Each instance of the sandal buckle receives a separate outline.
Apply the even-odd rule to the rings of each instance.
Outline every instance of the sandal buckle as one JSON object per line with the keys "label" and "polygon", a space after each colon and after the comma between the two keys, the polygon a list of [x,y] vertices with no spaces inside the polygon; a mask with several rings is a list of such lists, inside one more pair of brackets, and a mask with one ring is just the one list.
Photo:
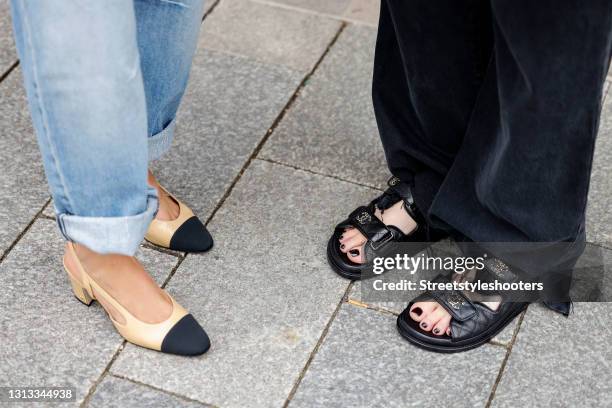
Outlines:
{"label": "sandal buckle", "polygon": [[370,245],[373,250],[376,251],[389,242],[393,239],[393,234],[387,229],[385,234],[382,240],[376,243],[376,246],[374,241],[370,241]]}

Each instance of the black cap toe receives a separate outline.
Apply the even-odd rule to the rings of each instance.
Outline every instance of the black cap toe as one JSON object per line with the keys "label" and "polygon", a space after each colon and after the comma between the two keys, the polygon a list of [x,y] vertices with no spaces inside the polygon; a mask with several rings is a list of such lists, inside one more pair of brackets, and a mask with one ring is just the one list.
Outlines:
{"label": "black cap toe", "polygon": [[174,250],[188,252],[201,252],[209,250],[213,244],[213,238],[209,232],[199,219],[195,215],[186,221],[176,230],[171,239],[169,248]]}
{"label": "black cap toe", "polygon": [[194,356],[204,354],[210,347],[210,341],[208,336],[204,330],[190,313],[178,321],[165,336],[161,346],[161,351],[165,353],[190,356]]}

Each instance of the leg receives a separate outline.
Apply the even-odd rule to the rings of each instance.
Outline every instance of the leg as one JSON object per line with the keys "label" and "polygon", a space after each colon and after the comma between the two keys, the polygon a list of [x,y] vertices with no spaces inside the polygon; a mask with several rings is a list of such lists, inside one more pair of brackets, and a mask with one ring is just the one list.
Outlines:
{"label": "leg", "polygon": [[176,114],[187,84],[203,15],[204,0],[190,0],[172,1],[158,0],[154,1],[144,0],[134,0],[136,18],[137,38],[141,69],[143,78],[148,116],[148,126],[149,160],[155,160],[169,149],[172,141]]}
{"label": "leg", "polygon": [[[492,1],[495,39],[495,52],[478,97],[464,141],[430,209],[432,218],[457,230],[472,240],[479,242],[569,242],[557,256],[530,253],[514,254],[503,253],[500,246],[496,255],[534,278],[546,281],[566,272],[583,250],[585,211],[594,144],[600,112],[603,82],[608,69],[612,42],[612,6],[606,1],[591,2],[586,6],[567,1],[524,2]],[[425,307],[417,303],[411,308],[411,318],[424,324],[423,330],[440,329],[437,321],[443,321],[442,328],[448,327],[448,312],[437,313],[439,305]],[[565,293],[554,293],[561,301]]]}
{"label": "leg", "polygon": [[[433,215],[475,241],[485,242],[540,241],[548,242],[573,241],[584,232],[584,218],[593,152],[600,112],[603,83],[609,63],[612,43],[612,5],[603,1],[589,2],[588,6],[566,2],[517,2],[493,1],[492,6],[495,24],[495,53],[479,96],[465,140],[431,209]],[[464,203],[458,207],[451,203]]]}
{"label": "leg", "polygon": [[[173,136],[177,111],[186,87],[203,15],[203,0],[185,0],[177,1],[155,0],[136,0],[134,4],[136,13],[137,39],[143,77],[148,117],[148,130],[149,160],[155,160],[164,154],[170,147]],[[200,220],[196,217],[187,216],[188,208],[181,209],[181,205],[163,189],[150,170],[147,182],[157,190],[159,201],[159,210],[146,236],[149,241],[164,247],[181,251],[196,252],[208,250],[212,245],[212,238]]]}
{"label": "leg", "polygon": [[373,80],[373,102],[382,141],[391,173],[405,181],[414,181],[414,197],[421,211],[427,214],[430,203],[461,145],[479,88],[482,82],[492,47],[492,39],[489,4],[483,0],[441,1],[404,1],[386,0],[382,1]]}
{"label": "leg", "polygon": [[31,112],[55,206],[60,229],[67,239],[82,244],[99,253],[134,254],[156,210],[157,202],[154,191],[148,191],[146,182],[147,150],[146,104],[136,40],[136,31],[133,7],[130,2],[118,1],[81,3],[72,1],[31,3],[15,0],[12,4],[17,44]]}
{"label": "leg", "polygon": [[[483,0],[443,1],[404,1],[382,0],[374,67],[373,88],[373,102],[381,138],[391,173],[404,181],[412,184],[412,192],[417,206],[422,214],[427,216],[428,210],[461,144],[492,48],[492,28],[488,3]],[[366,237],[354,228],[345,232],[340,241],[341,249],[353,262],[364,263],[363,248]],[[384,218],[378,210],[375,215],[387,225],[393,225],[405,233],[415,230],[415,223],[399,203],[384,211]]]}
{"label": "leg", "polygon": [[136,36],[136,21],[132,2],[118,1],[100,2],[96,1],[28,2],[24,0],[13,0],[12,7],[15,32],[31,111],[56,209],[59,226],[65,237],[72,242],[67,244],[64,262],[76,296],[86,304],[97,299],[111,316],[116,328],[126,339],[142,346],[180,354],[202,353],[208,349],[208,338],[199,325],[160,288],[133,256],[157,210],[156,190],[147,186],[147,126],[146,103]]}

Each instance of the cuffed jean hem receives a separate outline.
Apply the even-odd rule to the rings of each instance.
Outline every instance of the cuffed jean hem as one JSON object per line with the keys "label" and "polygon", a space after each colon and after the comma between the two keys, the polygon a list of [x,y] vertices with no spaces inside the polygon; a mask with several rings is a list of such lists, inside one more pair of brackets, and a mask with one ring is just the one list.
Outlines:
{"label": "cuffed jean hem", "polygon": [[146,232],[158,209],[158,200],[155,189],[148,188],[147,208],[144,212],[131,216],[107,217],[89,217],[64,214],[58,214],[56,218],[61,232],[67,240],[83,245],[96,252],[104,254],[113,253],[134,256]]}
{"label": "cuffed jean hem", "polygon": [[173,119],[162,131],[148,138],[148,153],[149,161],[153,161],[158,159],[165,153],[170,149],[172,142],[175,128],[176,124],[176,119]]}

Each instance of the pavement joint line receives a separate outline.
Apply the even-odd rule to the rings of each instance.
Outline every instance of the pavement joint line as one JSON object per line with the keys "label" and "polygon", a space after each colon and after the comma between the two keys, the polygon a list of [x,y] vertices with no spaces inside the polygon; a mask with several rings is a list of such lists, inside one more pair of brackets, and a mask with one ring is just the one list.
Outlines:
{"label": "pavement joint line", "polygon": [[352,279],[349,283],[349,287],[342,299],[343,302],[348,302],[349,298],[350,298],[350,294],[355,284],[355,281],[353,280]]}
{"label": "pavement joint line", "polygon": [[19,60],[16,60],[5,72],[0,75],[0,83],[10,75],[15,69],[19,64]]}
{"label": "pavement joint line", "polygon": [[332,324],[338,314],[341,307],[345,302],[347,296],[351,289],[353,282],[350,282],[347,286],[343,294],[334,311],[325,326],[315,346],[311,352],[304,366],[301,371],[283,405],[283,408],[287,408],[295,395],[304,377],[321,346],[325,340]]}
{"label": "pavement joint line", "polygon": [[188,254],[184,254],[181,256],[179,256],[176,265],[173,267],[161,286],[162,289],[165,289],[171,278],[173,277],[180,266],[186,258]]}
{"label": "pavement joint line", "polygon": [[219,201],[207,219],[205,225],[209,224],[226,200],[231,194],[234,188],[252,162],[253,162],[277,127],[284,118],[287,112],[293,105],[299,96],[300,92],[308,81],[316,71],[322,62],[329,53],[346,26],[346,24],[342,24],[331,40],[328,45],[311,70],[303,78],[281,111],[274,120],[271,126],[252,152]]}
{"label": "pavement joint line", "polygon": [[488,344],[495,346],[498,346],[503,348],[507,350],[509,346],[507,343],[505,343],[492,339],[488,341]]}
{"label": "pavement joint line", "polygon": [[363,187],[380,191],[384,191],[382,188],[371,185],[353,181],[341,177],[328,174],[304,168],[287,163],[263,157],[255,157],[256,160],[264,161],[282,166],[291,168],[295,170],[300,170],[312,174],[329,178]]}
{"label": "pavement joint line", "polygon": [[510,356],[517,337],[526,314],[527,309],[520,314],[519,319],[517,326],[514,331],[512,338],[508,344],[506,353],[502,362],[497,376],[486,404],[484,408],[490,408],[495,396],[496,391],[499,384],[502,378],[508,361]]}
{"label": "pavement joint line", "polygon": [[262,0],[249,0],[252,2],[273,7],[297,12],[338,21],[358,25],[362,25],[370,27],[377,28],[372,23],[356,19],[347,18],[344,14],[342,15],[338,15],[316,11],[317,10],[308,9],[272,1]]}
{"label": "pavement joint line", "polygon": [[391,310],[387,309],[383,307],[376,306],[358,301],[349,298],[346,302],[348,304],[352,305],[352,306],[361,308],[371,310],[385,314],[392,315],[397,317],[399,314]]}
{"label": "pavement joint line", "polygon": [[145,248],[178,258],[184,256],[184,253],[160,247],[157,246],[146,241],[141,242],[141,247]]}
{"label": "pavement joint line", "polygon": [[612,250],[612,247],[609,247],[607,243],[588,242],[587,242],[587,244],[599,247],[603,249],[610,250]]}
{"label": "pavement joint line", "polygon": [[218,406],[202,401],[188,397],[184,395],[173,392],[147,383],[141,382],[132,378],[111,372],[109,372],[109,376],[113,377],[130,382],[137,385],[144,386],[151,389],[180,399],[189,402],[193,402],[204,405],[211,408],[219,408]]}
{"label": "pavement joint line", "polygon": [[114,353],[110,360],[105,367],[102,373],[94,383],[89,389],[85,397],[80,405],[80,408],[87,407],[91,398],[97,389],[98,386],[109,373],[110,367],[115,361],[118,357],[120,353],[124,348],[127,342],[126,340],[123,340]]}
{"label": "pavement joint line", "polygon": [[219,4],[221,0],[214,0],[212,5],[211,6],[204,14],[202,18],[202,22],[211,14],[218,5]]}
{"label": "pavement joint line", "polygon": [[49,197],[37,213],[33,217],[23,230],[21,231],[9,246],[0,257],[0,262],[1,264],[4,260],[21,239],[30,229],[36,220],[37,220],[51,200]]}

